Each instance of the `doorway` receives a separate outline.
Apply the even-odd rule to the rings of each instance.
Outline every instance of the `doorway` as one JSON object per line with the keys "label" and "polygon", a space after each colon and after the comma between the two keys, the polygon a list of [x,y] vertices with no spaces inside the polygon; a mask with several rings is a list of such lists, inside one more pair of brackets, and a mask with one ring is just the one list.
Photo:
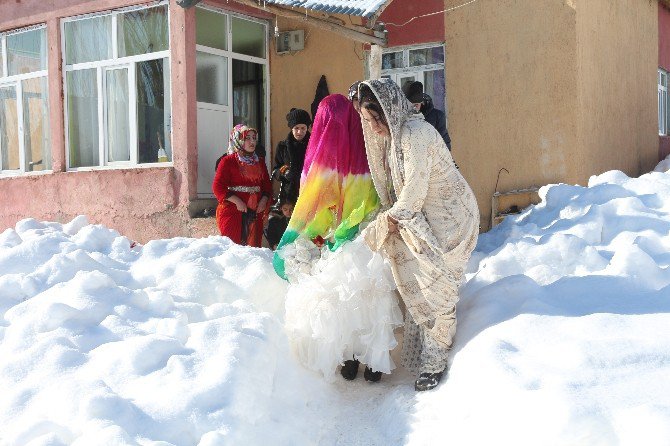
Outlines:
{"label": "doorway", "polygon": [[196,11],[196,76],[198,159],[197,198],[202,199],[214,199],[212,189],[216,160],[227,153],[230,130],[237,124],[245,124],[258,130],[259,146],[267,147],[269,135],[267,114],[268,104],[267,23],[207,6],[197,6]]}

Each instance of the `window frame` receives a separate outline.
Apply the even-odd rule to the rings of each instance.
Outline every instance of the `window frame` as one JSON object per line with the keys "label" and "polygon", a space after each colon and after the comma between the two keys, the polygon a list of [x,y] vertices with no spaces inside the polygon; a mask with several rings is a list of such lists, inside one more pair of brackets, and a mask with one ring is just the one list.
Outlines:
{"label": "window frame", "polygon": [[[25,151],[25,132],[23,94],[23,81],[39,78],[46,78],[48,83],[48,50],[45,55],[47,69],[32,72],[23,74],[9,75],[9,65],[7,49],[7,37],[10,36],[42,29],[46,30],[46,23],[41,23],[5,32],[0,32],[0,50],[2,54],[2,64],[0,64],[0,88],[9,87],[14,87],[16,96],[18,135],[19,163],[20,169],[6,170],[2,164],[2,144],[0,139],[0,177],[4,177],[28,175],[40,175],[54,172],[53,168],[36,171],[27,170],[26,156]],[[49,123],[49,116],[48,114],[42,118]],[[49,151],[51,156],[51,146],[49,143]],[[48,88],[47,86],[47,104],[48,102]]]}
{"label": "window frame", "polygon": [[658,70],[658,113],[659,111],[658,119],[659,127],[658,131],[660,136],[668,136],[670,133],[670,119],[669,112],[670,98],[668,94],[668,82],[669,72],[664,69],[659,67]]}
{"label": "window frame", "polygon": [[[196,41],[196,58],[197,52],[201,52],[221,57],[227,58],[227,78],[229,83],[227,94],[228,105],[222,105],[196,101],[196,107],[200,107],[229,112],[229,123],[231,130],[233,127],[233,94],[232,83],[233,59],[259,64],[265,66],[265,84],[264,93],[265,111],[264,115],[265,125],[265,133],[263,143],[267,150],[270,145],[270,137],[271,133],[270,122],[270,84],[271,86],[270,60],[269,56],[270,52],[269,23],[265,20],[252,17],[205,4],[199,4],[195,7],[208,11],[218,13],[226,16],[226,49],[224,50],[199,44]],[[264,58],[255,57],[232,51],[232,18],[234,17],[264,25],[265,51]],[[266,156],[266,163],[270,162],[270,156]]]}
{"label": "window frame", "polygon": [[[394,80],[399,76],[420,74],[422,77],[421,81],[425,86],[425,72],[441,70],[445,72],[445,84],[444,89],[445,93],[444,104],[444,108],[445,116],[448,116],[448,96],[446,86],[446,73],[445,69],[446,63],[446,47],[443,41],[423,44],[402,46],[386,48],[383,50],[382,54],[402,52],[402,67],[398,68],[386,69],[381,68],[381,77],[388,77]],[[423,65],[410,66],[409,53],[413,50],[427,49],[441,47],[443,52],[443,62]]]}
{"label": "window frame", "polygon": [[403,53],[402,61],[403,66],[400,68],[384,69],[380,70],[382,74],[395,74],[418,71],[431,71],[439,69],[444,69],[445,65],[445,62],[440,63],[412,66],[409,65],[409,51],[439,47],[443,49],[444,58],[446,61],[446,49],[443,42],[435,42],[433,43],[429,43],[417,45],[411,45],[387,48],[383,50],[383,54],[401,52]]}
{"label": "window frame", "polygon": [[[160,162],[139,163],[137,116],[137,102],[136,63],[155,60],[164,60],[170,68],[169,75],[164,81],[164,93],[167,86],[169,101],[169,110],[164,111],[169,117],[166,121],[166,127],[169,131],[170,144],[172,148],[172,89],[169,84],[172,78],[171,65],[171,55],[172,43],[169,35],[170,29],[170,11],[169,2],[162,0],[153,4],[133,6],[93,13],[67,17],[60,20],[63,98],[66,171],[85,171],[136,168],[166,167],[173,166],[174,150],[170,161]],[[96,69],[98,138],[98,165],[88,166],[72,167],[70,161],[69,109],[68,104],[67,73],[86,69]],[[167,16],[168,38],[168,49],[160,51],[130,56],[118,57],[118,15],[129,12],[165,6]],[[129,103],[130,161],[108,162],[109,147],[107,143],[108,139],[106,119],[106,109],[107,101],[105,72],[110,69],[128,69]],[[112,58],[90,62],[84,62],[66,65],[66,53],[65,23],[83,20],[112,15]]]}

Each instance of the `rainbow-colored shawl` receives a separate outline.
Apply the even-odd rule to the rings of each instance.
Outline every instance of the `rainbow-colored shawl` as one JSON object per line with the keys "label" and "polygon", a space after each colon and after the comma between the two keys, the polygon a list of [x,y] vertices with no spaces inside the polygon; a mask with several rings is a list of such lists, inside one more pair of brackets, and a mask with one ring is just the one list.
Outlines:
{"label": "rainbow-colored shawl", "polygon": [[300,194],[287,229],[278,245],[273,262],[276,273],[285,279],[284,261],[281,255],[281,247],[291,243],[301,236],[311,240],[321,237],[333,252],[345,242],[355,237],[360,223],[379,206],[379,199],[373,184],[368,166],[360,117],[349,100],[340,94],[329,95],[321,101],[316,114],[311,135],[307,149],[300,185]]}

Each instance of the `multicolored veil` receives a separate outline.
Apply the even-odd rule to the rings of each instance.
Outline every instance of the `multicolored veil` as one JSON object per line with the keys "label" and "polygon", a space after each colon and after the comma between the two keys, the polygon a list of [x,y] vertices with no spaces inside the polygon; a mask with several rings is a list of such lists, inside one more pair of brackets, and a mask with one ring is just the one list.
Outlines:
{"label": "multicolored veil", "polygon": [[321,101],[315,117],[301,178],[300,194],[287,229],[278,245],[273,261],[275,270],[281,277],[286,278],[282,248],[302,237],[312,240],[322,237],[329,249],[333,251],[356,236],[360,223],[379,207],[379,198],[375,190],[370,174],[366,153],[360,117],[349,100],[340,94],[329,95]]}

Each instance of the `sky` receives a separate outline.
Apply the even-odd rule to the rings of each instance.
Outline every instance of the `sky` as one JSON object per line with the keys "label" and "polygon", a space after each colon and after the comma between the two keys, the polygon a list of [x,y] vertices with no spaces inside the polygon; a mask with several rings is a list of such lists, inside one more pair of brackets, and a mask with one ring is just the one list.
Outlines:
{"label": "sky", "polygon": [[329,445],[479,445],[488,443],[523,445],[669,445],[670,441],[670,179],[670,161],[663,161],[654,171],[635,179],[615,170],[590,178],[587,186],[556,184],[540,188],[541,203],[513,216],[481,236],[468,266],[458,309],[458,330],[445,379],[434,391],[417,393],[413,388],[414,377],[400,367],[376,384],[358,380],[329,382],[318,373],[307,370],[293,357],[283,325],[287,283],[274,274],[270,250],[237,246],[224,237],[165,239],[131,247],[132,241],[112,229],[92,224],[82,215],[65,224],[25,219],[0,235],[0,445]]}

